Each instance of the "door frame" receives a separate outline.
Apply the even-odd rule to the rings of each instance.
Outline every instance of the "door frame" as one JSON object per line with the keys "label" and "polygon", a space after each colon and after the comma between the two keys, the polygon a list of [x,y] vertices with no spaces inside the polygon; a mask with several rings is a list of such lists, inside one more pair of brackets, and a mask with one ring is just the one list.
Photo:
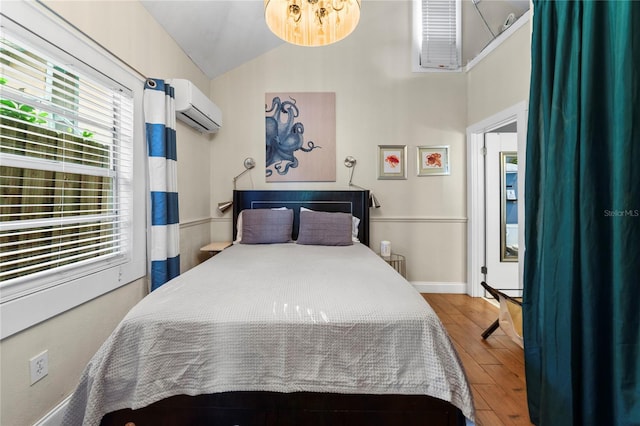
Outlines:
{"label": "door frame", "polygon": [[467,285],[467,294],[473,297],[482,297],[485,293],[480,283],[484,278],[481,269],[485,261],[485,159],[483,154],[484,140],[484,134],[492,131],[515,121],[517,125],[518,157],[518,192],[519,196],[518,211],[518,240],[519,247],[518,268],[519,287],[523,288],[524,242],[524,206],[525,202],[524,180],[526,164],[526,147],[528,100],[525,100],[493,115],[467,128]]}

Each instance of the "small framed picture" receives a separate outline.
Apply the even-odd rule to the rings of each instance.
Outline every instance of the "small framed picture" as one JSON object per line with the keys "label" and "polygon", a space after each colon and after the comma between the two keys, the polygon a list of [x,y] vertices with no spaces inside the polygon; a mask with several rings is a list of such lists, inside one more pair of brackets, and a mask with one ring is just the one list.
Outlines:
{"label": "small framed picture", "polygon": [[407,169],[406,165],[407,153],[407,149],[406,145],[378,145],[378,179],[407,179]]}
{"label": "small framed picture", "polygon": [[450,146],[419,146],[417,149],[417,176],[450,175],[450,165],[449,156]]}

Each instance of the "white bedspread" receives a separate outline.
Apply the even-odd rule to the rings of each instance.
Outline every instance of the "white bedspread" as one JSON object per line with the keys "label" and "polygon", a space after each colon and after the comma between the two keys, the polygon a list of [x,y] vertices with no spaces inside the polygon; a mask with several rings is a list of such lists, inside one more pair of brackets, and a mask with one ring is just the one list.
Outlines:
{"label": "white bedspread", "polygon": [[470,389],[458,357],[446,332],[434,312],[415,289],[372,251],[361,244],[343,247],[303,246],[294,244],[239,245],[229,248],[150,294],[131,310],[89,363],[69,404],[63,425],[98,425],[103,414],[123,408],[140,408],[167,397],[180,394],[192,395],[230,391],[324,392],[372,394],[423,394],[449,401],[460,409],[467,418],[473,420],[474,411]]}

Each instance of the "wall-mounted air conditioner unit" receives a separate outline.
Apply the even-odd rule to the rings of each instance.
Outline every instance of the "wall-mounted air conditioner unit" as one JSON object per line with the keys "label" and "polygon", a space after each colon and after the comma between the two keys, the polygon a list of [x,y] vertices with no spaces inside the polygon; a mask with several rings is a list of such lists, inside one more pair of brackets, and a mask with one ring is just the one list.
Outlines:
{"label": "wall-mounted air conditioner unit", "polygon": [[176,117],[180,120],[200,131],[206,133],[216,133],[222,125],[222,111],[203,93],[190,81],[185,79],[171,79],[170,83],[175,89],[175,101]]}

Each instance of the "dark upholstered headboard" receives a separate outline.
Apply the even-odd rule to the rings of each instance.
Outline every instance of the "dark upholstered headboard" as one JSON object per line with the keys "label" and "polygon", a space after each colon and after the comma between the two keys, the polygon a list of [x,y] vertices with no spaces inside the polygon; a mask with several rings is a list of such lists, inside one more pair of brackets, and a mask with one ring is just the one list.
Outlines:
{"label": "dark upholstered headboard", "polygon": [[347,212],[360,219],[358,239],[365,245],[369,246],[369,191],[365,190],[352,191],[348,190],[341,191],[311,190],[257,190],[241,191],[235,190],[233,197],[233,235],[234,241],[237,234],[237,219],[239,212],[245,209],[286,207],[294,210],[293,238],[297,239],[298,231],[300,206],[314,210],[330,212]]}

